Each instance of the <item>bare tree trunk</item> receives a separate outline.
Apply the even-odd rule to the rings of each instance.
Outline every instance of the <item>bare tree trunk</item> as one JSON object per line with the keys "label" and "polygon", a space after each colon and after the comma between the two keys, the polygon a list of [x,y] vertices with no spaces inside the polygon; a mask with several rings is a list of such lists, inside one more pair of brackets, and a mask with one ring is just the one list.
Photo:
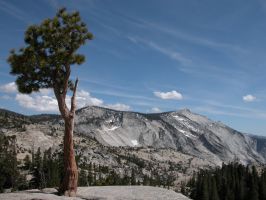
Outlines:
{"label": "bare tree trunk", "polygon": [[65,126],[64,145],[64,177],[60,190],[61,191],[63,192],[65,196],[69,196],[71,197],[76,196],[77,188],[78,175],[78,171],[75,159],[75,155],[74,148],[73,139],[74,121],[74,117],[69,117],[71,118],[65,119]]}
{"label": "bare tree trunk", "polygon": [[78,179],[78,170],[75,158],[74,145],[73,139],[74,125],[74,121],[76,106],[75,98],[76,94],[76,90],[78,82],[77,78],[74,88],[73,93],[71,100],[71,109],[69,110],[66,105],[65,100],[66,93],[61,94],[55,87],[55,94],[58,101],[59,109],[65,123],[64,145],[64,177],[59,189],[60,193],[62,193],[66,196],[72,197],[76,196]]}

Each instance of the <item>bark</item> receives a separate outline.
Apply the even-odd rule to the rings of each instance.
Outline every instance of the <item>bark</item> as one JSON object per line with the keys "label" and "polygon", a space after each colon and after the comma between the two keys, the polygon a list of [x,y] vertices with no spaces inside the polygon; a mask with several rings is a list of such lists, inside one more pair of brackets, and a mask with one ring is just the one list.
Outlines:
{"label": "bark", "polygon": [[59,88],[59,91],[55,85],[54,89],[55,95],[57,99],[60,112],[63,118],[65,123],[65,127],[64,142],[63,141],[64,149],[64,177],[59,189],[60,193],[65,194],[63,195],[72,197],[76,196],[78,179],[78,170],[77,165],[75,159],[74,145],[73,138],[74,125],[74,121],[76,106],[75,98],[76,94],[76,90],[78,82],[77,78],[74,88],[73,93],[71,100],[71,109],[69,110],[65,102],[66,93],[65,89],[67,89],[65,86],[63,91],[62,93]]}
{"label": "bark", "polygon": [[64,176],[63,181],[61,185],[60,191],[66,196],[70,196],[71,197],[76,196],[77,189],[78,173],[77,165],[76,165],[74,148],[73,139],[74,121],[74,117],[69,117],[69,118],[65,120],[65,125],[64,146]]}

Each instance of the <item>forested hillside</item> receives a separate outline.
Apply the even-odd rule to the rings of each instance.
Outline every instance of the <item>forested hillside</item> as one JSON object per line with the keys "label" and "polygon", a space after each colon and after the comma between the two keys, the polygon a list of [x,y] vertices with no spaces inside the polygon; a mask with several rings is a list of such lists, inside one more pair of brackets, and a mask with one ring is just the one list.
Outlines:
{"label": "forested hillside", "polygon": [[232,163],[227,165],[223,165],[222,168],[218,168],[214,170],[203,170],[199,171],[196,175],[191,178],[187,185],[187,187],[183,186],[182,189],[182,193],[189,195],[192,199],[197,200],[266,200],[266,168],[258,170],[253,166],[246,166],[236,163]]}

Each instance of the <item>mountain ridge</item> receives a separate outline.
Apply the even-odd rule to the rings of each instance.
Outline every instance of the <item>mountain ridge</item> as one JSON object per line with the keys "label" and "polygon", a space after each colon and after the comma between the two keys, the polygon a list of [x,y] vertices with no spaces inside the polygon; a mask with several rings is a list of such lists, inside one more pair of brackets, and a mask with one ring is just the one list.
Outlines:
{"label": "mountain ridge", "polygon": [[94,137],[101,143],[105,145],[116,146],[138,146],[145,147],[152,146],[156,148],[172,148],[178,151],[211,160],[216,160],[219,164],[237,159],[246,164],[254,162],[265,163],[265,157],[256,151],[256,140],[238,131],[237,131],[222,123],[213,121],[204,116],[193,113],[187,109],[183,109],[178,111],[150,114],[126,111],[119,111],[97,107],[86,107],[81,109],[77,112],[76,123],[76,132]]}
{"label": "mountain ridge", "polygon": [[[266,139],[259,136],[252,136],[239,132],[220,122],[213,121],[202,115],[191,112],[189,109],[183,109],[176,111],[172,111],[160,113],[145,113],[126,111],[119,111],[112,109],[95,106],[87,106],[76,111],[75,128],[75,133],[96,139],[100,143],[105,146],[126,147],[139,147],[146,148],[151,147],[159,149],[168,148],[186,154],[198,157],[202,159],[206,159],[218,165],[222,163],[237,160],[245,164],[256,163],[266,163]],[[4,118],[11,115],[15,119],[9,118],[10,124],[19,122],[20,126],[34,124],[43,124],[48,123],[55,124],[63,124],[60,115],[48,114],[35,115],[27,116],[3,109],[0,109],[0,114]],[[8,123],[2,123],[1,128],[8,128]]]}

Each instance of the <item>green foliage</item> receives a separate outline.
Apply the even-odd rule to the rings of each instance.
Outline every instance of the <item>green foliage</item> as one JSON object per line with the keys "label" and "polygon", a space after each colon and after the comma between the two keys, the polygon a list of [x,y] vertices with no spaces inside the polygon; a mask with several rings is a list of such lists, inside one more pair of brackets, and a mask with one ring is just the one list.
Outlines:
{"label": "green foliage", "polygon": [[81,186],[88,186],[88,179],[87,176],[88,178],[86,171],[83,169],[81,169],[79,175],[78,185]]}
{"label": "green foliage", "polygon": [[135,154],[131,155],[130,154],[126,156],[122,155],[119,156],[119,159],[124,159],[128,161],[126,162],[131,162],[137,165],[138,167],[143,168],[145,167],[145,161],[139,158],[135,155],[133,155]]}
{"label": "green foliage", "polygon": [[30,188],[40,188],[51,187],[55,187],[59,185],[62,178],[63,171],[62,156],[61,152],[54,152],[53,154],[50,147],[47,151],[44,151],[42,156],[41,152],[39,147],[36,153],[35,153],[33,157],[33,161],[31,164],[31,168],[30,172],[33,177],[31,180],[30,184]]}
{"label": "green foliage", "polygon": [[266,178],[265,180],[266,174],[264,169],[259,177],[259,175],[255,167],[244,166],[236,163],[232,163],[228,165],[223,165],[222,168],[218,168],[214,170],[203,170],[199,172],[196,176],[193,176],[186,186],[190,188],[190,198],[197,200],[259,200],[265,200],[266,188]]}
{"label": "green foliage", "polygon": [[24,42],[25,40],[25,46],[18,51],[12,50],[8,59],[11,66],[11,74],[18,76],[16,82],[18,89],[21,93],[30,93],[35,91],[39,91],[40,88],[54,88],[55,86],[60,87],[61,92],[66,82],[71,90],[73,84],[69,81],[70,71],[70,65],[80,65],[85,61],[85,57],[77,52],[80,46],[85,44],[86,40],[91,40],[93,36],[88,30],[85,23],[81,21],[80,16],[78,12],[68,13],[65,8],[59,10],[54,18],[44,20],[41,24],[29,26],[25,33]]}
{"label": "green foliage", "polygon": [[0,135],[0,192],[3,192],[5,188],[6,189],[10,188],[13,190],[15,190],[20,187],[21,184],[25,182],[25,177],[22,177],[19,172],[17,159],[16,156],[17,156],[16,151],[16,140],[15,136],[10,136],[10,137],[2,135]]}
{"label": "green foliage", "polygon": [[32,172],[33,178],[31,180],[31,184],[30,182],[31,187],[36,188],[44,188],[45,184],[45,181],[43,175],[43,166],[41,154],[40,148],[38,148],[38,149],[35,155],[34,155],[32,168]]}

